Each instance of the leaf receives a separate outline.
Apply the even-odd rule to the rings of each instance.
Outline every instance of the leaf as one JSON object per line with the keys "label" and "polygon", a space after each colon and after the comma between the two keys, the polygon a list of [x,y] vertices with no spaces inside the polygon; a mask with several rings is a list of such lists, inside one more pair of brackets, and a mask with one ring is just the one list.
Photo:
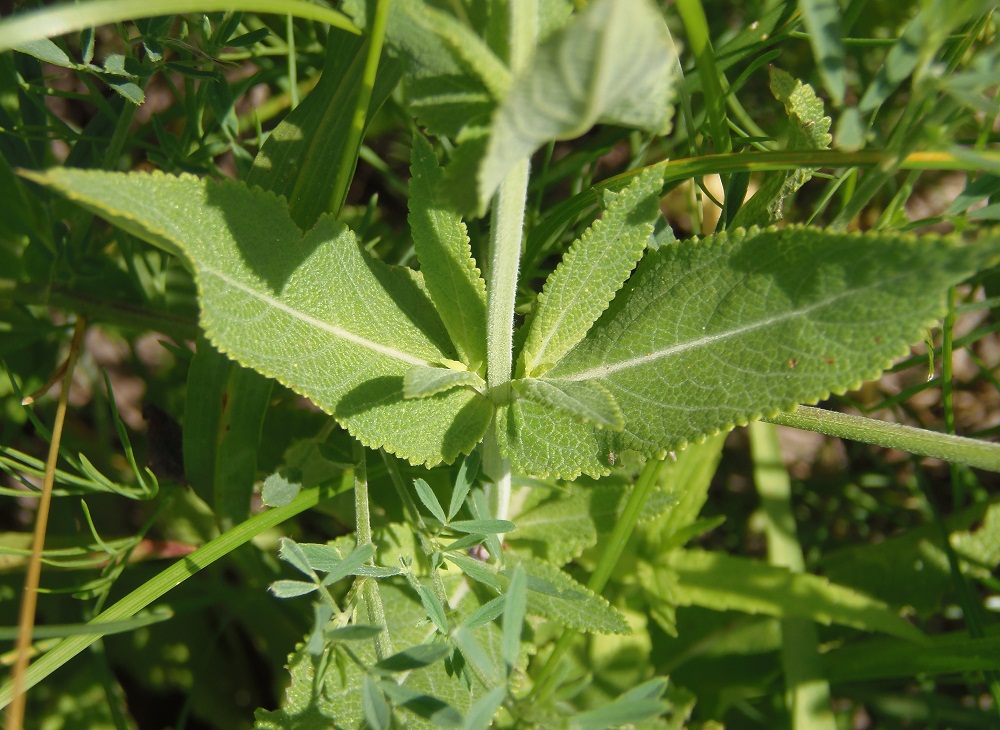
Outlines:
{"label": "leaf", "polygon": [[883,602],[844,586],[832,583],[823,577],[805,573],[792,573],[784,568],[768,565],[749,559],[708,551],[686,549],[669,552],[666,565],[677,575],[672,593],[678,605],[696,605],[717,610],[734,610],[783,618],[801,616],[825,625],[839,624],[869,631],[878,631],[917,642],[925,641],[924,635]]}
{"label": "leaf", "polygon": [[70,69],[76,69],[80,67],[75,61],[66,54],[64,50],[47,37],[25,42],[12,47],[12,50],[29,55],[41,61],[57,66]]}
{"label": "leaf", "polygon": [[[364,672],[349,660],[343,666],[343,673],[335,667],[317,674],[316,663],[301,644],[290,658],[291,683],[278,711],[257,710],[255,727],[261,730],[302,728],[305,721],[316,727],[360,727],[364,720],[361,691]],[[428,632],[424,608],[411,590],[398,580],[379,583],[388,624],[386,629],[398,649],[424,644]],[[494,688],[483,684],[473,674],[470,685],[449,675],[445,662],[438,661],[406,676],[405,685],[416,695],[431,695],[464,715],[475,701]],[[500,627],[491,621],[471,633],[494,666],[502,666]],[[477,591],[468,591],[456,607],[456,621],[461,622],[481,606],[486,599],[480,598]],[[369,640],[352,643],[351,649],[367,666],[376,663],[374,646]],[[414,715],[405,717],[397,710],[397,719],[406,719],[407,727],[430,730],[436,727],[435,723]],[[362,601],[358,608],[358,622],[364,624],[373,623]],[[446,579],[446,591],[453,596],[459,579]],[[395,697],[391,699],[399,710],[401,703]]]}
{"label": "leaf", "polygon": [[458,387],[469,387],[481,394],[485,391],[486,387],[485,381],[474,372],[466,370],[456,370],[444,367],[436,367],[414,366],[407,371],[403,380],[403,395],[405,399],[424,398],[448,391]]}
{"label": "leaf", "polygon": [[413,365],[429,365],[455,356],[419,278],[409,270],[388,266],[369,257],[346,227],[326,217],[304,236],[289,218],[283,202],[275,196],[231,182],[219,184],[187,176],[99,173],[61,169],[31,178],[63,194],[128,231],[171,252],[183,252],[195,269],[202,309],[201,322],[212,342],[234,359],[284,383],[336,417],[350,433],[371,448],[383,448],[416,464],[449,462],[478,443],[490,419],[492,405],[466,387],[430,398],[403,400],[402,378]]}
{"label": "leaf", "polygon": [[368,641],[373,639],[380,635],[385,631],[384,627],[358,624],[349,624],[332,630],[326,633],[326,637],[332,641]]}
{"label": "leaf", "polygon": [[799,0],[799,4],[812,48],[822,77],[835,105],[839,106],[843,101],[846,88],[844,58],[844,53],[842,41],[840,10],[837,0]]}
{"label": "leaf", "polygon": [[505,534],[514,532],[516,528],[516,524],[508,520],[494,519],[479,519],[477,520],[460,520],[449,523],[448,527],[456,531],[474,534],[488,535]]}
{"label": "leaf", "polygon": [[[627,634],[629,629],[624,617],[601,596],[594,593],[557,567],[532,557],[507,555],[507,563],[513,567],[523,566],[527,576],[529,591],[527,597],[527,612],[558,622],[569,628],[590,633]],[[498,574],[506,593],[509,589],[509,580],[504,574]]]}
{"label": "leaf", "polygon": [[279,541],[279,557],[307,576],[315,576],[309,560],[302,548],[293,540],[289,538],[281,538]]}
{"label": "leaf", "polygon": [[514,670],[520,651],[521,635],[527,604],[527,575],[522,565],[514,569],[505,598],[504,610],[502,624],[502,652],[508,675]]}
{"label": "leaf", "polygon": [[667,687],[667,679],[655,678],[623,694],[612,702],[602,707],[578,714],[570,722],[570,727],[582,730],[600,730],[604,728],[638,724],[651,718],[661,715],[670,709],[670,704],[661,698]]}
{"label": "leaf", "polygon": [[414,486],[420,500],[424,505],[437,520],[443,524],[447,523],[447,518],[441,505],[433,491],[425,480],[419,478],[414,481]]}
{"label": "leaf", "polygon": [[414,246],[431,299],[435,302],[449,333],[465,364],[473,368],[486,361],[486,287],[472,254],[466,227],[461,218],[444,207],[438,199],[437,190],[442,174],[431,146],[420,134],[414,134],[412,149],[409,212],[408,218],[414,241]]}
{"label": "leaf", "polygon": [[862,682],[890,678],[910,678],[920,675],[937,675],[1000,670],[1000,636],[972,638],[965,630],[929,637],[927,642],[919,644],[886,637],[880,637],[839,647],[823,655],[825,674],[831,682]]}
{"label": "leaf", "polygon": [[499,686],[482,696],[471,708],[464,721],[463,730],[487,730],[491,727],[494,716],[508,694],[506,686]]}
{"label": "leaf", "polygon": [[391,709],[386,701],[379,685],[371,676],[364,676],[362,683],[362,703],[364,715],[369,727],[373,730],[386,730],[390,727],[392,715]]}
{"label": "leaf", "polygon": [[483,210],[508,170],[550,140],[578,137],[599,121],[642,129],[662,135],[670,128],[670,103],[678,57],[662,15],[648,0],[593,0],[571,22],[541,43],[523,72],[514,77],[509,91],[494,116],[489,146],[478,177],[479,210]]}
{"label": "leaf", "polygon": [[621,192],[613,195],[601,218],[593,223],[571,246],[554,272],[549,276],[537,301],[521,356],[524,376],[540,376],[584,338],[589,329],[608,306],[641,257],[659,214],[659,198],[663,176],[662,167],[643,171]]}
{"label": "leaf", "polygon": [[429,721],[438,727],[459,727],[462,722],[462,717],[452,706],[435,696],[415,691],[404,685],[398,685],[393,682],[384,680],[381,684],[382,689],[393,703],[410,711]]}
{"label": "leaf", "polygon": [[506,595],[500,595],[483,605],[467,617],[463,622],[462,626],[468,629],[474,629],[496,620],[504,611],[506,603]]}
{"label": "leaf", "polygon": [[372,668],[377,672],[387,675],[419,669],[438,662],[450,654],[450,648],[444,644],[420,644],[398,652],[376,663]]}
{"label": "leaf", "polygon": [[274,507],[286,505],[294,499],[301,489],[302,485],[298,483],[291,482],[278,472],[275,472],[267,477],[264,482],[261,495],[263,503],[270,507]]}
{"label": "leaf", "polygon": [[[769,69],[771,90],[777,100],[783,103],[792,126],[786,146],[789,150],[811,150],[828,149],[832,140],[830,133],[831,119],[826,116],[822,100],[817,97],[811,86],[805,84],[773,66]],[[790,172],[774,172],[769,174],[751,199],[737,211],[731,227],[747,227],[751,225],[766,225],[782,219],[784,201],[794,193],[812,177],[812,169],[800,168]]]}
{"label": "leaf", "polygon": [[537,474],[549,472],[568,479],[582,472],[596,476],[609,471],[608,454],[630,449],[654,457],[754,419],[843,392],[875,377],[944,312],[944,291],[996,257],[1000,241],[995,235],[967,247],[952,239],[930,235],[919,239],[887,234],[850,235],[799,227],[776,229],[740,231],[667,246],[648,252],[633,276],[584,339],[547,373],[545,378],[599,382],[613,394],[626,420],[623,432],[587,428],[560,413],[520,400],[498,411],[498,442],[515,469]]}
{"label": "leaf", "polygon": [[465,457],[457,475],[449,506],[448,519],[452,520],[460,511],[471,488],[478,474],[481,460],[480,450],[476,450]]}
{"label": "leaf", "polygon": [[287,598],[296,597],[314,592],[318,588],[317,584],[309,582],[293,580],[280,580],[272,583],[269,588],[272,594],[279,598]]}
{"label": "leaf", "polygon": [[358,547],[336,565],[330,567],[328,573],[323,580],[323,585],[331,585],[345,577],[358,574],[366,561],[371,560],[375,551],[375,547],[371,542]]}
{"label": "leaf", "polygon": [[543,380],[532,378],[525,378],[513,381],[513,388],[518,395],[548,407],[556,409],[579,421],[592,424],[596,427],[620,431],[624,426],[624,418],[616,401],[609,391],[598,384],[587,381]]}

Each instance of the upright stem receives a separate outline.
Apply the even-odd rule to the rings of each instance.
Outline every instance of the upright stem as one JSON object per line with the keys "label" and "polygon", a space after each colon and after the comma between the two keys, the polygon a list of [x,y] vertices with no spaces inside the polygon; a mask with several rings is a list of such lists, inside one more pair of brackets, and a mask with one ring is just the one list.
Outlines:
{"label": "upright stem", "polygon": [[[512,368],[512,356],[514,311],[522,244],[530,160],[526,158],[517,163],[504,178],[493,201],[490,238],[490,278],[487,299],[487,382],[491,398],[499,405],[508,401]],[[537,0],[515,0],[510,3],[510,65],[515,74],[526,67],[533,53],[537,34]],[[490,493],[493,515],[499,519],[507,519],[511,492],[511,473],[509,461],[498,452],[494,420],[485,436],[483,469],[494,485]]]}

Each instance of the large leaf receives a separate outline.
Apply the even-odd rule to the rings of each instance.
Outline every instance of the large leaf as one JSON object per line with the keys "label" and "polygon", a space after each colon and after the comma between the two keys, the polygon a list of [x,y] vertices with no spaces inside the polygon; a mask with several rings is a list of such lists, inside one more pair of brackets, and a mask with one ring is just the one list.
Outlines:
{"label": "large leaf", "polygon": [[351,433],[368,446],[384,448],[414,463],[436,464],[471,450],[481,437],[493,411],[489,403],[469,388],[458,388],[431,398],[403,400],[403,375],[414,366],[429,366],[457,356],[418,276],[408,269],[391,267],[369,257],[345,226],[325,217],[305,235],[292,223],[282,198],[232,182],[218,184],[188,176],[99,173],[60,169],[32,177],[154,245],[181,253],[192,263],[200,292],[202,324],[210,341],[232,358],[288,385],[337,418]]}
{"label": "large leaf", "polygon": [[499,411],[498,441],[517,469],[566,476],[607,473],[617,452],[630,448],[647,455],[659,455],[748,421],[853,388],[881,371],[944,312],[944,291],[996,257],[1000,242],[995,236],[970,247],[936,235],[919,239],[884,234],[854,235],[794,228],[743,231],[669,245],[648,253],[630,280],[583,340],[544,375],[553,379],[597,381],[611,392],[625,417],[625,429],[619,432],[585,426],[560,413],[521,399]]}
{"label": "large leaf", "polygon": [[479,175],[479,202],[482,210],[506,174],[515,164],[549,141],[578,137],[599,121],[633,127],[660,134],[668,131],[671,113],[670,103],[678,57],[666,25],[658,9],[647,0],[594,0],[569,24],[540,44],[524,71],[516,76],[495,115],[489,147]]}

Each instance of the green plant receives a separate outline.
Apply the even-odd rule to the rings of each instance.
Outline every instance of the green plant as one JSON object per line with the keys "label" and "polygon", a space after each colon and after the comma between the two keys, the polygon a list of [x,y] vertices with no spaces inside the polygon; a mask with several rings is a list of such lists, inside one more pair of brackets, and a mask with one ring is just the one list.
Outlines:
{"label": "green plant", "polygon": [[[957,637],[900,616],[900,599],[873,586],[876,570],[811,572],[796,534],[791,488],[769,419],[1000,472],[1000,446],[796,406],[847,393],[884,371],[943,316],[942,364],[951,362],[957,285],[986,281],[1000,258],[1000,238],[966,211],[995,192],[993,134],[974,114],[995,113],[995,53],[977,39],[996,32],[988,2],[922,6],[854,106],[840,109],[835,150],[824,105],[811,86],[774,67],[766,75],[785,131],[780,140],[761,129],[735,95],[805,23],[833,103],[845,104],[847,47],[835,25],[854,23],[864,3],[776,5],[717,50],[700,1],[680,0],[676,9],[696,64],[685,72],[662,11],[647,0],[595,0],[576,13],[563,1],[429,4],[419,0],[344,3],[345,16],[300,3],[244,3],[246,11],[283,11],[338,24],[286,47],[312,43],[323,76],[250,157],[241,142],[232,93],[213,59],[226,48],[258,44],[270,34],[236,12],[183,25],[204,48],[179,43],[164,19],[142,23],[134,57],[123,56],[111,150],[100,159],[79,139],[80,158],[57,168],[22,138],[1,169],[17,265],[9,301],[24,304],[29,282],[46,281],[56,305],[121,324],[163,325],[181,340],[192,335],[193,284],[199,309],[196,349],[176,348],[187,363],[182,464],[194,495],[167,489],[160,510],[207,509],[215,524],[186,529],[203,546],[101,611],[138,539],[117,553],[92,532],[117,569],[100,588],[91,618],[27,670],[31,686],[96,642],[227,553],[247,580],[281,599],[313,598],[270,603],[266,616],[292,616],[301,640],[289,663],[292,683],[278,710],[257,712],[256,727],[413,726],[676,727],[722,719],[757,695],[777,697],[767,712],[800,727],[834,727],[830,685],[880,677],[876,650],[894,658],[892,678],[939,670],[984,671],[995,703],[1000,697],[990,633],[969,581],[989,582],[994,505],[974,480],[950,517],[931,547],[959,597],[977,656],[958,654]],[[702,515],[728,430],[753,422],[750,437],[768,561],[700,546],[720,520]],[[362,211],[346,204],[358,158],[380,162],[362,141],[381,108],[410,148],[408,185],[382,163],[385,177],[408,192],[408,234],[379,241],[374,203]],[[182,139],[157,129],[159,166],[181,174],[115,172],[143,86],[168,69],[163,47],[182,48],[191,62],[168,67],[191,80]],[[17,64],[57,58],[83,78],[117,79],[115,61],[76,63],[45,35],[84,22],[59,7],[0,24],[0,47],[15,47]],[[901,210],[922,166],[978,173],[948,214],[957,234],[909,233]],[[712,172],[722,175],[723,202],[715,232],[678,241],[660,209],[665,190]],[[301,575],[290,580],[264,552],[236,548],[294,515],[322,504],[352,529],[281,539],[277,555]],[[155,497],[157,480],[130,463],[141,490],[132,494],[81,457],[56,481],[77,496],[100,485],[123,496]],[[591,177],[604,143],[599,137],[558,159],[555,142],[587,135],[595,125],[629,153],[626,171],[595,183]],[[809,219],[826,225],[775,225],[817,168],[836,168]],[[911,85],[879,151],[854,149],[879,132],[877,111],[908,77]],[[912,170],[865,233],[845,230],[901,169]],[[967,144],[922,156],[917,146],[945,128],[976,131]],[[862,546],[892,566],[913,558],[914,545]],[[771,653],[772,674],[747,679],[738,662]],[[213,160],[230,151],[245,180],[220,180]],[[729,687],[705,679],[722,661],[738,670]],[[297,412],[292,393],[302,394],[334,419]],[[110,20],[131,18],[131,3],[99,3]],[[131,289],[122,301],[100,295],[113,276]],[[41,338],[37,310],[27,310],[17,329]],[[264,513],[251,514],[253,487],[263,469]],[[46,224],[51,209],[67,219],[66,227]],[[126,321],[138,299],[147,317]],[[687,628],[691,616],[708,617],[705,628]],[[748,199],[751,172],[765,172]],[[116,241],[115,264],[101,247]],[[730,644],[712,632],[736,631]]]}

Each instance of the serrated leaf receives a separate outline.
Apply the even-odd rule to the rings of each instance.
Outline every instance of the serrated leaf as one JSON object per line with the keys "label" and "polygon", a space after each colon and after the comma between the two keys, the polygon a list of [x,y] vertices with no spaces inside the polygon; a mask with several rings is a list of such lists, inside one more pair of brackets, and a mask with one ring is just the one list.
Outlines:
{"label": "serrated leaf", "polygon": [[[555,566],[529,556],[509,556],[506,561],[512,566],[523,566],[527,576],[529,591],[527,597],[527,612],[558,622],[570,628],[591,633],[620,634],[629,634],[629,628],[623,616],[602,597],[594,593]],[[498,573],[505,592],[509,589],[509,577]]]}
{"label": "serrated leaf", "polygon": [[411,158],[410,198],[408,219],[414,240],[414,246],[431,299],[436,303],[450,335],[466,365],[473,366],[486,361],[486,287],[472,254],[466,227],[459,216],[445,208],[439,200],[438,191],[442,173],[430,144],[421,135],[415,134]]}
{"label": "serrated leaf", "polygon": [[441,505],[433,491],[425,480],[419,478],[414,481],[414,487],[420,500],[423,504],[437,520],[443,524],[447,522],[447,518]]}
{"label": "serrated leaf", "polygon": [[434,367],[414,366],[407,371],[403,380],[403,395],[405,399],[425,398],[460,387],[470,387],[477,392],[481,393],[485,391],[486,385],[484,380],[474,372],[459,370],[443,367]]}
{"label": "serrated leaf", "polygon": [[620,409],[612,394],[600,384],[589,381],[574,381],[547,379],[526,378],[513,381],[513,388],[518,395],[543,405],[560,411],[579,421],[591,424],[598,428],[606,428],[619,431],[624,427],[624,418]]}
{"label": "serrated leaf", "polygon": [[551,140],[578,137],[599,121],[633,127],[661,134],[669,129],[670,103],[678,57],[667,27],[658,9],[647,0],[594,0],[569,23],[540,44],[524,71],[514,77],[509,91],[495,114],[488,150],[479,173],[479,206],[482,211],[508,171],[517,163]]}
{"label": "serrated leaf", "polygon": [[273,595],[279,598],[288,598],[302,596],[313,592],[317,590],[317,586],[315,583],[293,580],[280,580],[272,583],[269,589]]}
{"label": "serrated leaf", "polygon": [[280,473],[276,472],[266,478],[262,488],[261,497],[264,504],[270,507],[276,507],[285,505],[292,501],[302,488],[302,484],[291,482]]}
{"label": "serrated leaf", "polygon": [[[783,103],[791,124],[787,150],[811,150],[828,149],[832,141],[830,133],[831,120],[825,113],[823,101],[817,97],[811,86],[805,84],[778,68],[772,66],[769,70],[770,78],[770,89],[777,100]],[[800,168],[790,172],[773,172],[768,175],[752,198],[738,210],[732,222],[732,228],[769,224],[782,219],[784,202],[812,177],[812,171],[807,168]]]}
{"label": "serrated leaf", "polygon": [[520,400],[499,412],[498,442],[516,469],[572,477],[581,471],[595,476],[608,472],[608,454],[632,449],[648,456],[660,455],[747,421],[843,392],[875,377],[944,312],[944,292],[998,255],[1000,240],[995,235],[968,247],[938,235],[916,238],[885,234],[851,235],[799,227],[742,231],[667,246],[648,253],[627,284],[583,340],[546,375],[551,378],[598,381],[613,394],[626,420],[622,433],[585,427],[560,413]]}
{"label": "serrated leaf", "polygon": [[659,214],[659,197],[663,176],[662,167],[641,172],[622,192],[613,195],[601,218],[593,223],[571,246],[556,269],[548,278],[536,303],[521,356],[524,377],[539,377],[584,338],[589,329],[606,309],[641,257]]}
{"label": "serrated leaf", "polygon": [[238,361],[286,384],[337,418],[354,436],[371,448],[383,448],[414,463],[435,464],[468,452],[481,439],[492,412],[489,402],[466,387],[430,398],[403,400],[402,378],[413,365],[428,365],[456,357],[419,279],[412,272],[371,259],[346,227],[326,217],[304,236],[290,219],[281,198],[231,182],[218,184],[188,176],[102,173],[60,169],[31,177],[140,237],[171,252],[183,252],[195,269],[202,309],[201,323],[216,346]]}
{"label": "serrated leaf", "polygon": [[701,550],[688,549],[671,551],[667,557],[667,564],[677,577],[672,592],[678,605],[697,605],[716,610],[737,610],[749,613],[759,613],[781,618],[804,617],[825,625],[838,624],[869,631],[878,631],[921,643],[925,639],[924,634],[900,616],[885,603],[850,588],[829,582],[826,578],[806,573],[793,573],[784,568],[764,564],[750,559]]}

